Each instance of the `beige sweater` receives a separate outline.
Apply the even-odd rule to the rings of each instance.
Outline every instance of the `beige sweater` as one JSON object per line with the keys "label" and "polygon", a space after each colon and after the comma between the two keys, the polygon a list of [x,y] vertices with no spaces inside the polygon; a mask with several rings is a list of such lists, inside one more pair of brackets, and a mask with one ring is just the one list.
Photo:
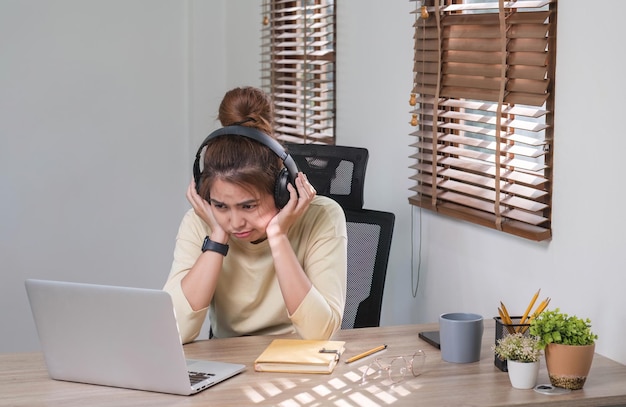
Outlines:
{"label": "beige sweater", "polygon": [[228,243],[230,247],[227,255],[224,259],[215,294],[210,307],[196,311],[192,310],[181,288],[181,281],[201,253],[201,247],[205,236],[210,235],[210,228],[190,209],[184,217],[178,231],[172,267],[164,288],[172,297],[183,344],[192,341],[199,335],[208,309],[210,313],[211,329],[215,337],[229,337],[247,335],[278,334],[296,332],[304,339],[327,339],[340,328],[345,303],[347,271],[347,237],[345,216],[340,206],[330,198],[316,196],[305,214],[291,227],[288,236],[296,256],[312,283],[312,287],[295,313],[290,316],[287,312],[274,270],[274,264],[268,242],[253,244],[231,237]]}

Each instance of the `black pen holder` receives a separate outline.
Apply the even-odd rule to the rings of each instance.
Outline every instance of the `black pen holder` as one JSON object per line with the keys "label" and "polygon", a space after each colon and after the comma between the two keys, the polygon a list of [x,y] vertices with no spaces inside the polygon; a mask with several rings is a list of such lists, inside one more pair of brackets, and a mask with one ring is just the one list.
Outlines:
{"label": "black pen holder", "polygon": [[[512,324],[507,324],[503,323],[501,317],[493,317],[496,323],[495,328],[495,339],[494,344],[497,345],[498,340],[502,338],[506,335],[512,333],[519,332],[523,332],[527,335],[529,334],[528,329],[530,325],[529,323],[521,323],[522,316],[518,317],[511,317]],[[507,364],[507,360],[502,360],[496,355],[494,355],[494,363],[497,368],[504,372],[508,372]]]}

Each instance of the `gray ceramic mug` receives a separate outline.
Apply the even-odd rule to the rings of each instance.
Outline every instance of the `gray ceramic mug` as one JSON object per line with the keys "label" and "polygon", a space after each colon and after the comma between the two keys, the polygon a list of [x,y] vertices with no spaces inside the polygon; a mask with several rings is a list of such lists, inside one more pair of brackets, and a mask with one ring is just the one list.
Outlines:
{"label": "gray ceramic mug", "polygon": [[480,360],[482,342],[482,337],[484,329],[483,318],[481,315],[470,313],[447,313],[440,315],[439,322],[441,349],[441,354],[444,361],[455,363],[469,363],[476,362]]}

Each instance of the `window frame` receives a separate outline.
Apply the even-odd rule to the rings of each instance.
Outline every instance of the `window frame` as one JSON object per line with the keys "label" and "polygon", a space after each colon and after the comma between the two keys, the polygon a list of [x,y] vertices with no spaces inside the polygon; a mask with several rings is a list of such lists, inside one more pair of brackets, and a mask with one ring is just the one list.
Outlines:
{"label": "window frame", "polygon": [[[552,194],[557,0],[506,2],[502,0],[473,4],[469,1],[430,1],[420,2],[412,12],[415,16],[414,84],[411,95],[412,123],[417,129],[409,135],[416,138],[412,180],[416,183],[410,188],[416,194],[408,198],[411,205],[532,240],[543,241],[552,238]],[[520,13],[545,13],[545,38],[536,38],[542,15]],[[535,49],[545,41],[545,50]],[[491,19],[495,12],[497,21],[484,22]],[[498,38],[493,37],[493,29],[498,31]]]}

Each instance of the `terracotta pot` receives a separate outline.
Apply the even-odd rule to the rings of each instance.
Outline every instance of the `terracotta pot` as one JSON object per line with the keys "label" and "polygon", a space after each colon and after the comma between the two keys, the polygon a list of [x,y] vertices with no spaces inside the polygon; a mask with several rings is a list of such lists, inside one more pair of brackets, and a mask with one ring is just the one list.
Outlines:
{"label": "terracotta pot", "polygon": [[585,382],[590,370],[595,350],[595,344],[582,346],[555,344],[549,344],[545,349],[545,354],[546,366],[552,386],[575,390],[583,388]]}

